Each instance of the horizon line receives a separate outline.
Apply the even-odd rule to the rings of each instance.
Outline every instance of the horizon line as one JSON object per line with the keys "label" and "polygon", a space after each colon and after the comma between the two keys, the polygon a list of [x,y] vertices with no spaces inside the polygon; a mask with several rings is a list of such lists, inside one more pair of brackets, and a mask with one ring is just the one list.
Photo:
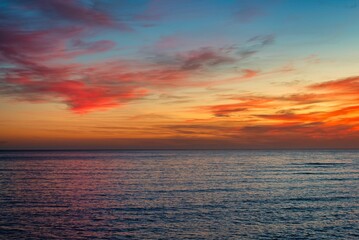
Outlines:
{"label": "horizon line", "polygon": [[19,151],[359,151],[359,148],[257,148],[229,149],[223,149],[217,148],[219,149],[210,149],[206,148],[202,149],[177,149],[173,148],[175,149],[0,149],[0,152]]}

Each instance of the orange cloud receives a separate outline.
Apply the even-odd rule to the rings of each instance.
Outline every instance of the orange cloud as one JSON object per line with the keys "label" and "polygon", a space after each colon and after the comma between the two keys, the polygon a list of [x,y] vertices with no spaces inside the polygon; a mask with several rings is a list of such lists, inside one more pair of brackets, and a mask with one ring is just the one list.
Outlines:
{"label": "orange cloud", "polygon": [[225,104],[209,106],[201,107],[199,108],[205,111],[208,111],[212,112],[215,116],[222,117],[226,117],[230,116],[230,114],[238,112],[246,111],[250,109],[256,109],[260,108],[264,109],[269,107],[270,104],[273,100],[269,98],[266,98],[249,96],[248,97],[244,97],[237,99],[240,101],[239,103]]}
{"label": "orange cloud", "polygon": [[[273,143],[257,143],[261,146],[279,146],[280,142],[287,146],[289,141],[295,146],[300,146],[299,139],[310,142],[316,141],[316,146],[326,143],[334,144],[331,140],[341,138],[343,142],[348,142],[348,139],[355,139],[359,140],[359,108],[357,95],[359,79],[358,77],[350,77],[352,78],[341,79],[308,86],[309,92],[277,96],[254,95],[244,96],[231,96],[227,99],[237,101],[237,103],[224,104],[200,107],[201,110],[211,113],[217,117],[228,117],[228,127],[233,127],[227,129],[227,137],[239,137],[247,139],[254,144],[256,138],[265,139]],[[210,121],[215,124],[222,120],[214,118]]]}
{"label": "orange cloud", "polygon": [[324,82],[325,83],[314,84],[310,86],[309,85],[309,89],[318,90],[330,91],[341,92],[357,92],[359,89],[359,77],[357,76],[353,76],[355,77],[350,77],[348,78],[330,81]]}

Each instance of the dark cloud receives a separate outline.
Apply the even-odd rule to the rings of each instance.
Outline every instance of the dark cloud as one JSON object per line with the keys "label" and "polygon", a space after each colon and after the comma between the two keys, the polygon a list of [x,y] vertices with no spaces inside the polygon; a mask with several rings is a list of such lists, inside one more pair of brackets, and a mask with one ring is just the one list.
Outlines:
{"label": "dark cloud", "polygon": [[[227,66],[233,66],[240,63],[242,61],[251,57],[259,52],[268,45],[273,44],[275,38],[274,35],[259,35],[249,39],[246,43],[229,45],[218,47],[202,47],[197,49],[175,52],[173,50],[177,44],[184,40],[173,37],[162,38],[154,45],[153,49],[149,48],[149,52],[151,55],[150,59],[157,63],[157,64],[168,65],[181,70],[192,71],[204,69],[213,69],[214,67]],[[253,70],[244,70],[248,74],[253,74]]]}
{"label": "dark cloud", "polygon": [[270,35],[260,35],[253,37],[248,40],[248,42],[253,44],[255,45],[264,46],[269,45],[274,43],[275,37],[273,34],[268,34]]}
{"label": "dark cloud", "polygon": [[234,63],[235,59],[227,55],[226,55],[219,50],[212,49],[207,47],[208,48],[203,48],[196,50],[190,51],[186,53],[177,55],[178,60],[180,63],[181,69],[186,70],[195,70],[200,69],[206,67],[220,66],[221,65]]}

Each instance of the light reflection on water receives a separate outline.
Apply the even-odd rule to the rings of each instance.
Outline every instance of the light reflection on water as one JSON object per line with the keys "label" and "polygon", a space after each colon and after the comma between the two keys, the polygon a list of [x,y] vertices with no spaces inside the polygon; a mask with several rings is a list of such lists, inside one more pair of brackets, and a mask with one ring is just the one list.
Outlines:
{"label": "light reflection on water", "polygon": [[0,152],[0,238],[7,239],[180,239],[359,239],[359,224],[359,152],[353,151],[131,151],[68,151],[30,152]]}

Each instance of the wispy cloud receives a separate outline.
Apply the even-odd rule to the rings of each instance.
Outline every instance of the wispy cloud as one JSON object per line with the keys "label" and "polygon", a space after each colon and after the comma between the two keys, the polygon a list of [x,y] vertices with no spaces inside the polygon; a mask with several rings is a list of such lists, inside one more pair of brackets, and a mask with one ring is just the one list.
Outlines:
{"label": "wispy cloud", "polygon": [[[100,83],[89,83],[79,74],[82,69],[82,64],[76,63],[76,57],[104,52],[115,48],[115,42],[108,40],[91,40],[92,32],[97,28],[105,28],[123,30],[129,30],[129,26],[115,19],[106,12],[97,10],[93,5],[78,1],[62,1],[54,0],[44,1],[40,0],[22,1],[3,3],[4,8],[0,12],[2,16],[0,27],[0,59],[2,63],[2,74],[0,78],[0,87],[1,93],[25,101],[57,101],[66,103],[74,112],[81,112],[118,106],[133,99],[143,96],[145,90],[134,87],[118,87],[114,89]],[[25,9],[29,14],[14,10]],[[29,15],[37,16],[29,19]],[[30,22],[35,19],[40,22]],[[62,63],[66,60],[67,64]]]}

